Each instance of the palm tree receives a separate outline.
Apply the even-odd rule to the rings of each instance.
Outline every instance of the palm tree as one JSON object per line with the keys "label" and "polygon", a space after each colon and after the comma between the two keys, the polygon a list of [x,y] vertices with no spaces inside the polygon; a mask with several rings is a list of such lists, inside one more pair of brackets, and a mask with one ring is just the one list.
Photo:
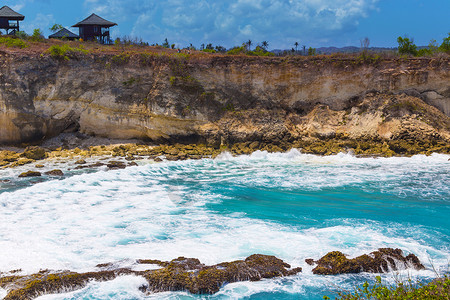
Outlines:
{"label": "palm tree", "polygon": [[248,51],[252,50],[251,49],[252,41],[249,39],[247,43],[248,47]]}
{"label": "palm tree", "polygon": [[297,48],[298,48],[299,43],[297,42],[295,42],[294,45],[295,45],[296,53],[298,52]]}
{"label": "palm tree", "polygon": [[261,44],[264,49],[267,50],[267,49],[269,45],[270,44],[266,41],[263,41]]}

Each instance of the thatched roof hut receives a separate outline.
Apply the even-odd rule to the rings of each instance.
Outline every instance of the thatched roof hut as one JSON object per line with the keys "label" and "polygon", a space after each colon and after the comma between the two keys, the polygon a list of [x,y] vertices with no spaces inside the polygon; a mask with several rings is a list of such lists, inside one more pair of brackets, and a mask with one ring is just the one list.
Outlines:
{"label": "thatched roof hut", "polygon": [[49,39],[53,39],[51,38],[58,39],[63,39],[74,40],[79,39],[79,36],[73,33],[67,29],[65,27],[57,32],[49,36]]}
{"label": "thatched roof hut", "polygon": [[102,18],[95,14],[92,14],[87,18],[71,27],[79,27],[79,35],[82,39],[87,41],[96,39],[102,43],[108,43],[110,40],[110,32],[109,28],[117,25],[116,23],[108,21]]}
{"label": "thatched roof hut", "polygon": [[0,10],[0,29],[2,29],[6,30],[6,34],[14,34],[19,31],[20,31],[19,22],[19,21],[23,21],[25,17],[22,15],[16,12],[9,7],[7,6],[3,6]]}

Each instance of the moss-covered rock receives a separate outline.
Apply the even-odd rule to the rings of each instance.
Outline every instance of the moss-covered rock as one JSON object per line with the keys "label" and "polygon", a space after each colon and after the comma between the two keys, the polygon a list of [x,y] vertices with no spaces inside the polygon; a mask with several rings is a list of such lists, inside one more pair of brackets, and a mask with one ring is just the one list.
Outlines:
{"label": "moss-covered rock", "polygon": [[28,172],[21,173],[19,176],[19,178],[34,177],[39,177],[43,175],[39,172],[35,171],[26,171]]}
{"label": "moss-covered rock", "polygon": [[43,173],[46,175],[53,176],[64,176],[64,174],[61,170],[57,169],[53,170]]}
{"label": "moss-covered rock", "polygon": [[254,281],[258,281],[264,278],[270,278],[294,275],[301,272],[301,268],[297,268],[290,270],[290,265],[275,257],[271,256],[257,254],[249,257],[247,259],[224,263],[212,266],[206,266],[201,264],[199,260],[181,257],[168,263],[167,266],[162,269],[154,271],[148,271],[144,275],[149,283],[148,290],[152,292],[175,291],[188,291],[194,294],[212,294],[218,292],[221,287],[227,283],[250,280]]}
{"label": "moss-covered rock", "polygon": [[31,146],[33,147],[27,147],[23,153],[22,154],[23,157],[34,160],[40,160],[45,158],[46,157],[46,153],[45,149],[35,146]]}
{"label": "moss-covered rock", "polygon": [[[410,254],[405,257],[401,249],[381,248],[367,255],[365,254],[349,260],[342,252],[334,251],[327,254],[314,263],[318,265],[313,270],[313,274],[328,275],[332,275],[364,272],[377,273],[382,273],[406,267],[411,267],[419,270],[424,268],[419,259],[414,254]],[[309,264],[313,263],[310,259]]]}

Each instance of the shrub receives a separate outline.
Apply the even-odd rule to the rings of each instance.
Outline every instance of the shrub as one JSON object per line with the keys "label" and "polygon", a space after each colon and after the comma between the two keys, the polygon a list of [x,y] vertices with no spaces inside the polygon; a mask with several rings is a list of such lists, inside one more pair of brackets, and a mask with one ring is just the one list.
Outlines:
{"label": "shrub", "polygon": [[20,39],[25,40],[29,38],[29,36],[23,31],[18,31],[20,32],[16,32],[15,36]]}
{"label": "shrub", "polygon": [[10,37],[0,37],[0,44],[6,45],[8,47],[13,47],[22,49],[28,47],[28,44],[23,40],[18,38]]}
{"label": "shrub", "polygon": [[39,29],[34,29],[32,36],[30,38],[31,40],[36,42],[41,41],[45,38],[44,37],[42,31]]}
{"label": "shrub", "polygon": [[316,49],[311,47],[308,49],[308,56],[315,56],[316,54]]}
{"label": "shrub", "polygon": [[116,64],[117,65],[123,65],[128,63],[130,59],[130,54],[126,53],[121,53],[123,54],[116,55],[112,57],[112,63]]}
{"label": "shrub", "polygon": [[230,55],[241,55],[260,56],[274,56],[275,54],[271,52],[267,51],[267,50],[260,46],[258,46],[252,51],[247,51],[247,47],[248,45],[244,44],[240,47],[235,47],[230,50],[227,52],[226,53]]}
{"label": "shrub", "polygon": [[230,55],[234,55],[245,54],[246,52],[246,48],[244,45],[240,47],[235,47],[226,52],[226,53]]}
{"label": "shrub", "polygon": [[57,59],[70,60],[70,58],[72,58],[76,56],[76,54],[83,53],[85,54],[89,52],[81,47],[77,48],[73,48],[66,44],[61,45],[63,46],[54,45],[49,48],[46,52],[50,54],[50,56]]}
{"label": "shrub", "polygon": [[411,55],[415,56],[418,54],[417,47],[414,43],[414,41],[409,39],[408,37],[398,37],[397,41],[399,45],[398,47],[398,51],[400,54]]}
{"label": "shrub", "polygon": [[[380,276],[377,276],[375,284],[371,285],[365,281],[362,288],[356,288],[354,292],[338,292],[339,298],[336,299],[348,300],[371,299],[396,299],[400,300],[407,299],[448,299],[448,295],[450,294],[450,278],[447,276],[435,280],[427,284],[415,283],[410,280],[406,283],[400,282],[393,286],[388,286],[382,283]],[[325,296],[324,299],[331,299]]]}
{"label": "shrub", "polygon": [[440,45],[439,50],[443,52],[445,52],[449,54],[450,54],[450,34],[449,32],[448,37],[447,37],[443,39],[443,43]]}
{"label": "shrub", "polygon": [[213,49],[211,49],[205,48],[207,49],[203,49],[202,51],[208,53],[216,53],[217,51]]}

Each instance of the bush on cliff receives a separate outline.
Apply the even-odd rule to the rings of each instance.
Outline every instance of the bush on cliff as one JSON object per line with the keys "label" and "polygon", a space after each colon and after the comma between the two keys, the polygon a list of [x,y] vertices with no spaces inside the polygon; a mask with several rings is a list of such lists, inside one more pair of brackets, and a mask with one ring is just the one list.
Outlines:
{"label": "bush on cliff", "polygon": [[410,55],[416,56],[418,54],[417,47],[412,39],[410,39],[407,37],[398,37],[397,40],[399,47],[398,45],[398,50],[399,54]]}
{"label": "bush on cliff", "polygon": [[49,48],[46,52],[50,54],[51,57],[58,59],[66,60],[70,60],[70,58],[74,58],[76,54],[84,53],[85,55],[88,51],[84,49],[80,46],[79,48],[75,48],[71,47],[67,44],[64,44],[60,46],[58,45],[54,45]]}
{"label": "bush on cliff", "polygon": [[247,47],[244,43],[241,47],[235,47],[228,51],[227,54],[230,55],[240,55],[259,56],[274,56],[275,54],[264,49],[263,47],[257,46],[255,50],[251,51],[247,51]]}
{"label": "bush on cliff", "polygon": [[[338,292],[339,297],[335,299],[346,300],[375,299],[388,300],[424,299],[449,299],[450,291],[450,278],[447,276],[434,280],[430,283],[426,284],[420,283],[415,283],[410,280],[405,283],[400,282],[393,286],[389,286],[382,283],[381,277],[377,276],[375,284],[371,285],[367,282],[364,283],[362,287],[356,288],[354,292]],[[325,296],[324,299],[330,299],[329,297]]]}
{"label": "bush on cliff", "polygon": [[449,32],[448,37],[447,37],[443,39],[443,43],[440,45],[439,50],[443,52],[445,52],[449,54],[450,54],[450,34]]}
{"label": "bush on cliff", "polygon": [[0,44],[4,45],[7,47],[13,47],[22,49],[28,47],[28,45],[26,42],[19,38],[13,37],[0,37]]}

